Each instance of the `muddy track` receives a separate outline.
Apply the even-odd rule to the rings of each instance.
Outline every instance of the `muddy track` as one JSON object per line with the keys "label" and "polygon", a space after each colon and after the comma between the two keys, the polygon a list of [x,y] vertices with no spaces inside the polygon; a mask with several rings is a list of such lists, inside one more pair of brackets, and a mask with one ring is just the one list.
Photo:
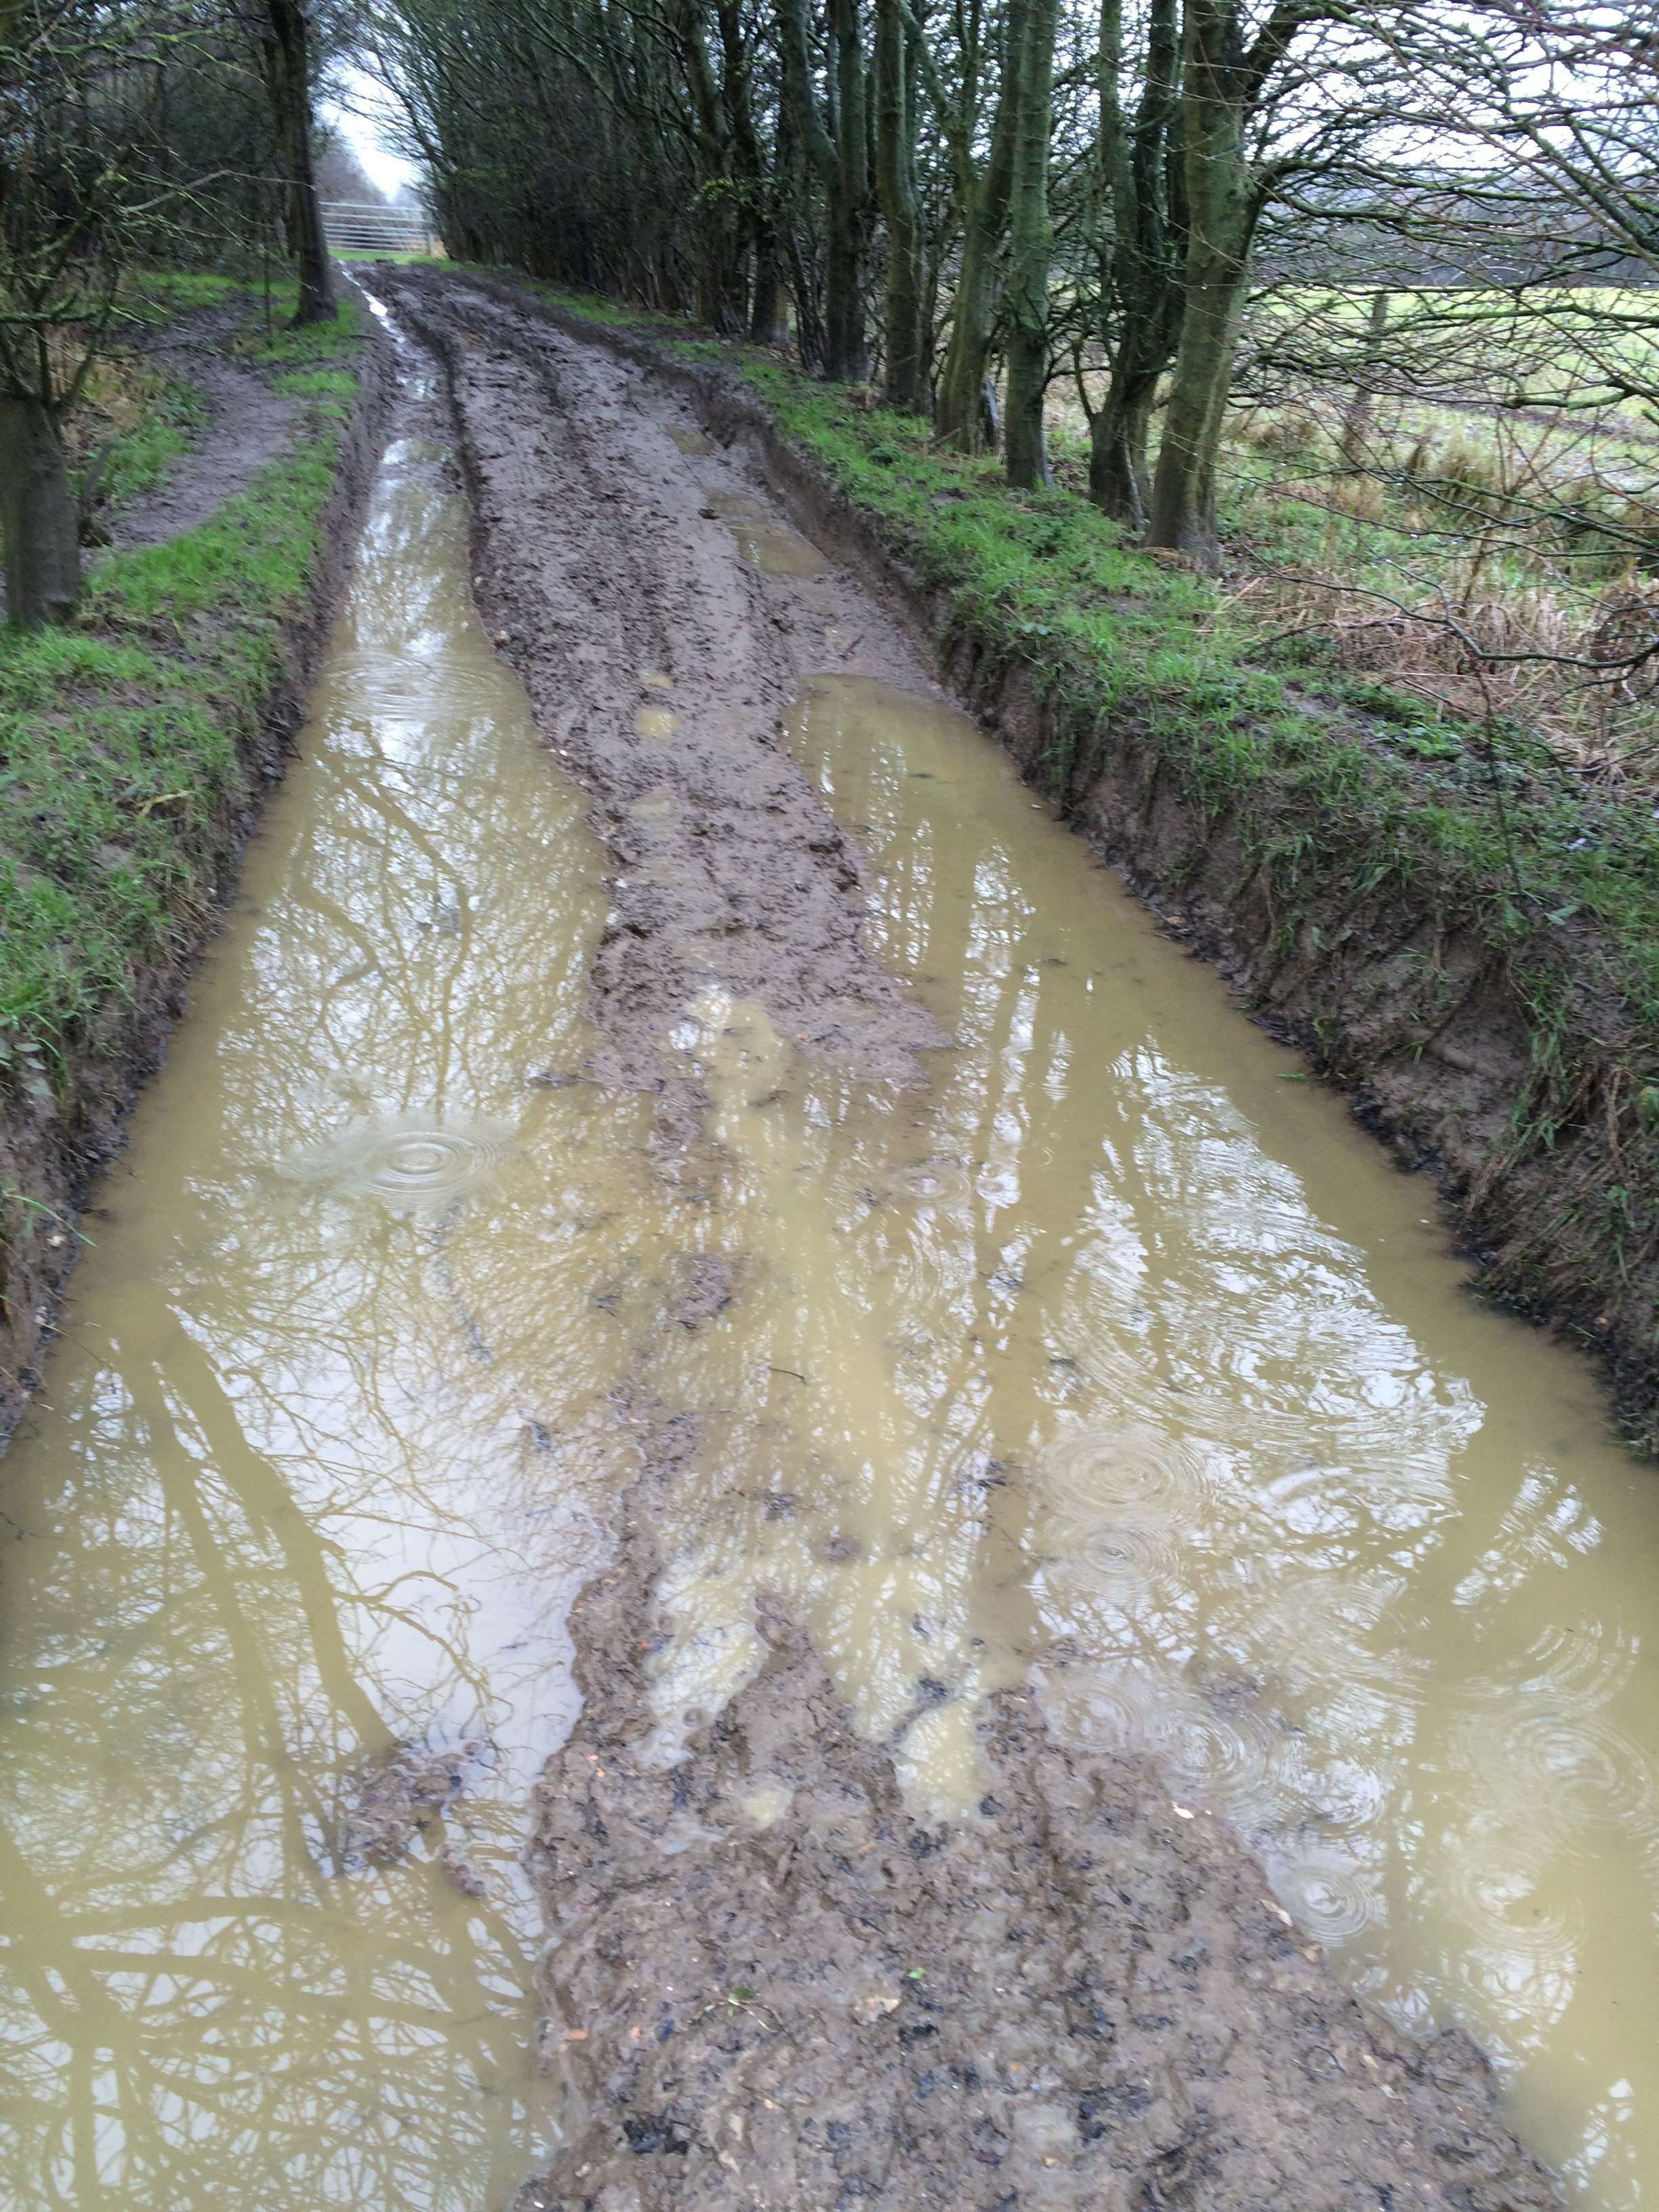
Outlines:
{"label": "muddy track", "polygon": [[474,286],[401,276],[386,287],[444,364],[479,535],[479,605],[497,641],[526,685],[544,736],[596,799],[594,824],[619,864],[611,888],[616,916],[594,973],[594,1012],[607,1042],[591,1072],[600,1079],[663,1088],[669,1115],[685,1108],[661,1076],[657,1042],[696,994],[713,982],[763,1002],[781,1032],[872,1079],[906,1077],[918,1049],[944,1042],[932,1021],[864,947],[861,860],[775,738],[777,721],[809,671],[854,669],[939,696],[896,627],[834,572],[808,578],[762,576],[745,559],[716,506],[757,494],[739,458],[716,450],[690,457],[674,441],[702,441],[689,410],[598,349],[558,336]]}
{"label": "muddy track", "polygon": [[[1099,2207],[1515,2212],[1557,2202],[1551,2181],[1496,2117],[1482,2062],[1461,2037],[1412,2045],[1362,2009],[1287,1925],[1254,1863],[1209,1818],[1176,1808],[1149,1765],[1063,1750],[1026,1692],[999,1697],[980,1727],[989,1788],[971,1817],[930,1826],[905,1808],[887,1748],[859,1740],[818,1658],[787,1620],[767,1619],[765,1664],[668,1771],[646,1756],[659,1560],[653,1534],[704,1479],[696,1423],[639,1401],[640,1474],[621,1511],[617,1554],[574,1613],[583,1716],[539,1785],[531,1862],[545,1903],[544,2058],[564,2091],[568,2148],[520,2206],[637,2212],[647,2207]],[[846,574],[760,576],[714,507],[739,495],[777,523],[782,515],[746,448],[700,451],[691,415],[647,372],[457,276],[390,270],[375,279],[443,363],[476,508],[478,599],[565,767],[594,794],[594,823],[615,855],[614,915],[591,981],[602,1044],[589,1073],[656,1091],[662,1165],[697,1161],[702,1097],[661,1066],[657,1041],[708,983],[763,1001],[783,1036],[864,1080],[905,1080],[939,1033],[862,940],[864,863],[774,738],[777,715],[810,672],[867,674],[927,695],[934,686],[902,629]],[[949,1686],[918,1681],[919,1707]]]}
{"label": "muddy track", "polygon": [[241,297],[226,306],[183,317],[155,335],[143,350],[167,374],[188,382],[204,414],[186,450],[169,465],[160,483],[113,515],[111,542],[120,547],[161,544],[209,521],[225,501],[245,489],[258,471],[289,451],[300,427],[299,410],[293,400],[273,390],[270,376],[232,349],[246,322],[251,302]]}

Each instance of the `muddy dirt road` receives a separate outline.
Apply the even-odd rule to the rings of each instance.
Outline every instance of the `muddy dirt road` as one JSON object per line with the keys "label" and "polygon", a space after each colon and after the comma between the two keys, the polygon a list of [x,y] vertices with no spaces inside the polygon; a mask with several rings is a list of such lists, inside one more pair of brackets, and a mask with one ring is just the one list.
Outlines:
{"label": "muddy dirt road", "polygon": [[0,1613],[0,2036],[17,2056],[0,2126],[0,2193],[25,2212],[118,2201],[125,2212],[828,2208],[1528,2212],[1558,2201],[1540,2152],[1585,2212],[1626,2212],[1659,2177],[1652,1929],[1659,1906],[1659,1709],[1648,1687],[1659,1574],[1650,1479],[1606,1443],[1595,1389],[1572,1357],[1472,1304],[1421,1180],[1405,1176],[1134,902],[932,684],[927,645],[799,473],[784,504],[754,415],[724,387],[567,328],[525,296],[436,270],[373,274],[398,352],[401,396],[307,726],[172,1047],[98,1200],[51,1371],[8,1455]]}
{"label": "muddy dirt road", "polygon": [[[1258,1868],[1142,1761],[1061,1750],[1027,1692],[1009,1687],[976,1710],[960,1668],[916,1663],[896,1724],[862,1741],[812,1644],[773,1595],[727,1698],[700,1692],[676,1724],[686,1755],[665,1764],[662,1649],[685,1639],[662,1595],[662,1532],[695,1528],[723,1508],[702,1462],[705,1425],[642,1371],[635,1388],[641,1463],[611,1571],[579,1601],[573,1623],[583,1713],[539,1790],[532,1863],[549,1917],[543,2055],[564,2081],[570,2145],[526,2203],[566,2206],[1156,2206],[1544,2205],[1552,2185],[1493,2118],[1478,2064],[1454,2039],[1415,2049],[1360,2013],[1267,1893]],[[708,1091],[664,1041],[711,992],[848,1084],[914,1086],[946,1031],[875,954],[861,856],[775,732],[808,677],[856,676],[937,697],[916,646],[852,576],[820,561],[756,479],[753,453],[715,447],[672,392],[508,301],[456,278],[385,272],[396,311],[441,358],[477,520],[476,586],[487,625],[526,685],[543,736],[595,799],[593,823],[615,859],[614,909],[592,979],[599,1050],[550,1078],[647,1085],[659,1100],[653,1146],[665,1175],[715,1190],[722,1170]],[[896,1747],[933,1707],[966,1702],[981,1763],[970,1802],[914,1773],[908,1806],[896,1778]],[[685,1252],[683,1304],[664,1320],[692,1333],[744,1293],[744,1255]],[[761,1484],[775,1516],[798,1510],[785,1473]]]}

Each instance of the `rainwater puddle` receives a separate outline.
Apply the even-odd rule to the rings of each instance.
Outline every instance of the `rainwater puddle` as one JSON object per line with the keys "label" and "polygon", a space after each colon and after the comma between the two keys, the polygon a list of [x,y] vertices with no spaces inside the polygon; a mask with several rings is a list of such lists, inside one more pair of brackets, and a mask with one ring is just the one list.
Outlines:
{"label": "rainwater puddle", "polygon": [[711,977],[663,1045],[710,1099],[704,1152],[667,1176],[647,1155],[650,1103],[583,1083],[586,968],[606,915],[599,853],[471,609],[465,516],[416,445],[389,456],[305,748],[250,857],[242,897],[102,1198],[45,1393],[9,1455],[0,1756],[7,1774],[1,2024],[14,2057],[0,2178],[22,2212],[118,2201],[134,2212],[387,2207],[500,2212],[557,2121],[531,2066],[538,1917],[518,1868],[529,1785],[574,1713],[563,1620],[635,1462],[620,1382],[699,1417],[696,1464],[660,1534],[670,1638],[654,1660],[655,1750],[667,1760],[759,1664],[756,1597],[769,1589],[809,1627],[867,1735],[887,1743],[918,1808],[959,1814],[978,1799],[974,1717],[985,1690],[1035,1674],[1057,1729],[1079,1745],[1152,1749],[1182,1804],[1249,1837],[1286,1906],[1396,2018],[1463,2021],[1502,2060],[1520,2124],[1597,2208],[1640,2203],[1659,2171],[1653,2012],[1659,1715],[1646,1629],[1659,1580],[1659,1492],[1602,1440],[1601,1401],[1580,1363],[1468,1302],[1428,1201],[1135,906],[958,716],[848,678],[815,684],[788,740],[870,857],[876,941],[953,1037],[915,1090],[876,1090],[815,1063]]}
{"label": "rainwater puddle", "polygon": [[528,1084],[538,1066],[583,1056],[585,969],[607,906],[580,799],[550,769],[515,679],[491,654],[465,588],[466,518],[417,445],[391,450],[299,763],[270,805],[233,919],[198,975],[191,1012],[105,1185],[44,1393],[8,1455],[0,1714],[4,1901],[0,2026],[9,2051],[0,2194],[10,2207],[310,2212],[333,2206],[493,2212],[508,2200],[552,2124],[534,2074],[529,1976],[540,1924],[519,1866],[529,1785],[575,1710],[562,1620],[574,1582],[603,1553],[603,1497],[619,1447],[605,1393],[623,1351],[589,1304],[642,1135],[637,1105]]}
{"label": "rainwater puddle", "polygon": [[764,574],[806,580],[822,574],[829,564],[815,546],[795,532],[769,518],[758,501],[741,494],[716,493],[707,495],[708,510],[728,522],[744,556]]}
{"label": "rainwater puddle", "polygon": [[[1285,1052],[1231,1011],[1218,978],[1171,945],[960,716],[858,679],[820,679],[792,724],[792,749],[872,857],[878,944],[955,1036],[927,1091],[878,1099],[785,1062],[754,1011],[702,1025],[724,1134],[742,1170],[771,1316],[766,1409],[745,1421],[747,1458],[810,1500],[805,1540],[777,1556],[791,1522],[747,1505],[713,1580],[689,1583],[733,1670],[750,1560],[799,1604],[855,1690],[865,1726],[897,1737],[913,1792],[945,1805],[973,1787],[957,1692],[1034,1668],[1054,1726],[1079,1745],[1151,1749],[1182,1805],[1226,1819],[1262,1856],[1279,1897],[1354,1983],[1409,2027],[1461,2021],[1498,2057],[1518,2124],[1587,2205],[1621,2209],[1659,2197],[1659,1686],[1650,1637],[1659,1583],[1659,1487],[1605,1439],[1601,1396],[1579,1360],[1468,1299],[1420,1178],[1401,1176]],[[826,1562],[832,1523],[852,1559]]]}

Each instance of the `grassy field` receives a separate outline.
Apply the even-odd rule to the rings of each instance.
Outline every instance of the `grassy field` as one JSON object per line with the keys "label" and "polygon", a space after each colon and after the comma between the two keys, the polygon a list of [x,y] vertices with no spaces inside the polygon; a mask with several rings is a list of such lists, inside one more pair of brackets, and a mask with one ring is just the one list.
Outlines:
{"label": "grassy field", "polygon": [[[1224,451],[1220,499],[1227,558],[1221,613],[1280,664],[1380,677],[1437,714],[1485,720],[1494,714],[1548,739],[1574,764],[1640,793],[1659,789],[1659,662],[1625,672],[1593,667],[1659,639],[1659,428],[1651,409],[1620,383],[1659,391],[1659,313],[1645,295],[1588,291],[1527,295],[1474,293],[1393,295],[1374,395],[1357,405],[1366,295],[1285,295],[1260,302],[1243,347],[1245,397],[1232,409]],[[1070,380],[1051,391],[1050,435],[1059,479],[1077,490],[1086,485],[1086,417]],[[1355,349],[1346,375],[1339,369],[1345,342]]]}

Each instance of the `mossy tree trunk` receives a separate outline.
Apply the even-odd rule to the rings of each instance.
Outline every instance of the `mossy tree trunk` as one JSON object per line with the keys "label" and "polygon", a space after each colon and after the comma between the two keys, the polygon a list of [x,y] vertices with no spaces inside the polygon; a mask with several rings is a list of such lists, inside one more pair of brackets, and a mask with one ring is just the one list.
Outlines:
{"label": "mossy tree trunk", "polygon": [[306,12],[299,0],[266,0],[267,33],[263,43],[264,64],[276,139],[283,164],[289,204],[289,246],[295,259],[299,291],[295,327],[329,319],[336,312],[333,283],[313,164],[309,37]]}
{"label": "mossy tree trunk", "polygon": [[1058,22],[1058,0],[1031,0],[1016,67],[1017,88],[1009,203],[1009,271],[1006,296],[1008,376],[1005,422],[1006,473],[1010,484],[1026,489],[1049,480],[1042,419],[1048,367],[1048,312],[1053,240],[1048,198],[1054,42]]}
{"label": "mossy tree trunk", "polygon": [[1124,114],[1120,93],[1123,70],[1122,0],[1103,0],[1098,52],[1099,136],[1097,151],[1097,191],[1111,213],[1110,243],[1101,269],[1102,304],[1111,327],[1108,392],[1091,421],[1090,492],[1103,511],[1139,530],[1146,525],[1151,495],[1148,441],[1157,384],[1176,351],[1182,312],[1186,198],[1177,141],[1180,64],[1177,0],[1151,0],[1141,97],[1132,125]]}
{"label": "mossy tree trunk", "polygon": [[1149,544],[1186,553],[1200,567],[1212,570],[1219,564],[1215,505],[1216,467],[1249,269],[1250,252],[1266,191],[1248,155],[1247,141],[1267,82],[1300,29],[1328,11],[1326,0],[1279,0],[1250,46],[1244,44],[1243,0],[1187,0],[1180,115],[1188,222],[1182,312],[1174,378],[1152,489]]}
{"label": "mossy tree trunk", "polygon": [[927,399],[927,371],[922,328],[922,276],[915,175],[913,110],[902,0],[876,0],[875,66],[876,88],[875,126],[877,186],[886,234],[887,263],[884,324],[884,398],[886,404],[906,414],[924,412]]}
{"label": "mossy tree trunk", "polygon": [[8,619],[16,625],[31,626],[68,619],[78,599],[81,582],[77,511],[57,418],[50,404],[36,395],[0,394],[0,532],[3,532]]}
{"label": "mossy tree trunk", "polygon": [[830,381],[862,381],[868,368],[863,296],[864,266],[871,223],[870,136],[865,60],[860,33],[860,0],[830,0],[827,112],[822,112],[812,88],[806,0],[779,0],[779,23],[785,90],[793,124],[824,193],[826,230],[824,370]]}
{"label": "mossy tree trunk", "polygon": [[989,147],[982,167],[977,167],[964,146],[957,163],[962,240],[950,336],[935,407],[935,435],[940,444],[969,454],[983,451],[994,410],[987,409],[985,396],[997,301],[998,264],[1007,227],[1017,108],[1016,57],[1024,46],[1026,17],[1032,0],[1010,0],[1006,16],[1003,65]]}

